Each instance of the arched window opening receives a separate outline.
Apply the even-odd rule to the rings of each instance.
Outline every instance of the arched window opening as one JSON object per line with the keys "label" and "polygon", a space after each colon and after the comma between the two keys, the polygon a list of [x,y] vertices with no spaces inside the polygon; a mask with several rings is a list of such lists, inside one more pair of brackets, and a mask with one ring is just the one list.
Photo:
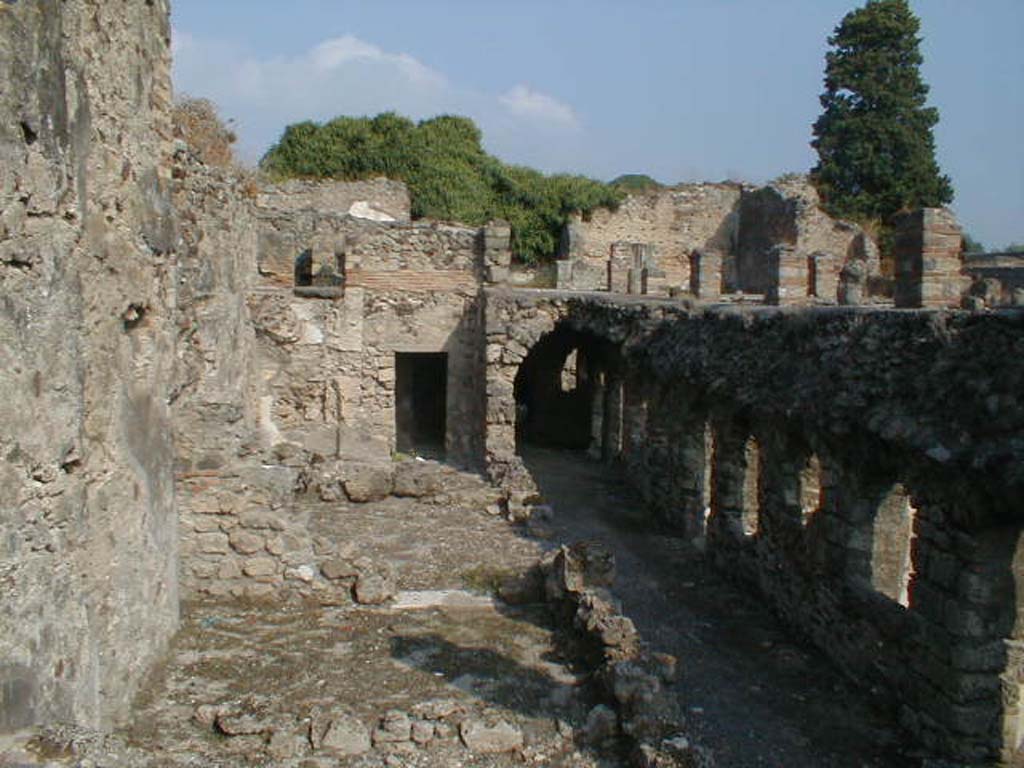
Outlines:
{"label": "arched window opening", "polygon": [[799,476],[801,517],[802,524],[806,527],[810,522],[820,511],[823,505],[823,491],[821,462],[816,454],[810,454]]}
{"label": "arched window opening", "polygon": [[744,467],[742,505],[742,528],[745,536],[753,536],[759,531],[760,515],[761,459],[761,450],[757,440],[752,436],[747,439],[744,448]]}
{"label": "arched window opening", "polygon": [[914,535],[914,522],[916,511],[908,493],[902,484],[897,483],[881,499],[874,519],[872,535],[872,556],[871,563],[872,585],[877,591],[903,606],[907,607],[910,603],[910,586],[913,574],[913,567],[911,554]]}

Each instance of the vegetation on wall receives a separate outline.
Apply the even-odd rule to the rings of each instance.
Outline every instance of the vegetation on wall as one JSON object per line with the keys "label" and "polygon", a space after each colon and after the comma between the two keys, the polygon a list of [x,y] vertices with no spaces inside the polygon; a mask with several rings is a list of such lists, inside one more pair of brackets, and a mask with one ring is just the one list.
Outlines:
{"label": "vegetation on wall", "polygon": [[202,162],[208,165],[220,167],[233,167],[235,163],[233,146],[237,139],[236,135],[221,118],[215,105],[206,99],[181,96],[175,100],[172,112],[172,124],[175,137],[186,142]]}
{"label": "vegetation on wall", "polygon": [[391,111],[372,117],[339,117],[322,124],[307,121],[288,126],[279,141],[265,154],[260,166],[273,177],[332,178],[350,180],[383,176],[404,181],[410,188],[413,216],[460,222],[476,227],[494,219],[506,219],[513,227],[512,247],[519,260],[530,265],[550,260],[556,255],[561,229],[573,211],[587,212],[602,206],[615,207],[624,193],[614,186],[580,176],[559,174],[549,176],[525,167],[508,165],[483,151],[481,133],[473,121],[465,117],[444,115],[416,123]]}
{"label": "vegetation on wall", "polygon": [[848,13],[828,40],[831,49],[826,55],[825,90],[820,99],[824,111],[814,125],[814,142],[820,160],[811,173],[827,210],[834,215],[862,220],[875,219],[884,221],[902,209],[939,206],[950,202],[954,196],[949,177],[942,175],[936,162],[932,130],[940,118],[936,109],[925,105],[929,88],[922,80],[919,69],[923,60],[919,50],[919,23],[906,0],[868,0],[866,6]]}

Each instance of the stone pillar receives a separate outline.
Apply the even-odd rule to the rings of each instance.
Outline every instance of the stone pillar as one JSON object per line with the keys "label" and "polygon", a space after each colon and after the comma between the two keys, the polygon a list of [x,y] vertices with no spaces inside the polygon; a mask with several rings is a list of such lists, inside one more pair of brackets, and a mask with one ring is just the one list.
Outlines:
{"label": "stone pillar", "polygon": [[765,298],[766,303],[776,305],[792,305],[808,303],[808,265],[807,258],[790,245],[778,244],[769,251],[767,264],[768,282]]}
{"label": "stone pillar", "polygon": [[592,382],[591,419],[591,442],[587,453],[591,458],[596,460],[602,458],[604,442],[604,412],[606,393],[604,372],[595,372]]}
{"label": "stone pillar", "polygon": [[715,462],[713,470],[712,511],[708,523],[708,543],[716,552],[716,558],[720,552],[728,559],[728,554],[744,539],[743,516],[745,489],[744,485],[746,465],[745,450],[746,436],[730,424],[714,424]]}
{"label": "stone pillar", "polygon": [[837,258],[831,254],[820,252],[815,252],[808,257],[809,282],[811,296],[819,300],[834,303],[838,300],[838,279]]}
{"label": "stone pillar", "polygon": [[622,452],[625,459],[628,463],[632,463],[642,452],[648,432],[648,405],[644,379],[635,374],[630,374],[625,381],[623,393],[623,429]]}
{"label": "stone pillar", "polygon": [[623,410],[624,402],[623,383],[621,377],[616,374],[609,374],[606,383],[604,406],[602,446],[602,459],[607,462],[614,462],[619,458],[622,450],[623,426]]}
{"label": "stone pillar", "polygon": [[719,251],[699,249],[693,252],[690,257],[690,292],[698,298],[708,300],[716,300],[721,297],[722,275],[722,255]]}
{"label": "stone pillar", "polygon": [[894,298],[896,307],[913,308],[922,307],[931,308],[954,307],[959,305],[964,282],[961,276],[962,260],[961,255],[962,235],[955,218],[949,210],[941,208],[925,208],[893,218],[894,235],[895,283]]}
{"label": "stone pillar", "polygon": [[511,240],[511,227],[507,222],[500,220],[490,221],[483,229],[482,233],[484,246],[484,259],[485,277],[488,283],[495,284],[503,284],[508,282],[510,270],[511,256],[510,244]]}
{"label": "stone pillar", "polygon": [[632,266],[632,243],[619,241],[613,243],[610,247],[608,266],[608,290],[613,293],[628,293],[629,270]]}
{"label": "stone pillar", "polygon": [[573,287],[573,262],[569,260],[560,260],[556,262],[556,288],[560,290],[571,290]]}

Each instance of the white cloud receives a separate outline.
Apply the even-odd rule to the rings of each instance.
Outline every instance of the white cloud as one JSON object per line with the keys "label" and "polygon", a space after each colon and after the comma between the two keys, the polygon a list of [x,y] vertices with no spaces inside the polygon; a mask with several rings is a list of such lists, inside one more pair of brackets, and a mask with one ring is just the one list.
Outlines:
{"label": "white cloud", "polygon": [[548,95],[532,89],[528,86],[519,84],[500,96],[499,100],[502,106],[514,116],[536,120],[568,128],[579,128],[579,121],[571,107]]}
{"label": "white cloud", "polygon": [[421,63],[415,57],[404,53],[394,54],[388,53],[376,46],[349,35],[327,40],[317,45],[309,54],[309,58],[316,71],[328,72],[339,69],[348,63],[361,60],[381,63],[395,67],[405,74],[409,79],[422,85],[440,87],[446,84],[445,77]]}
{"label": "white cloud", "polygon": [[489,150],[510,162],[525,163],[548,169],[564,169],[564,160],[577,148],[580,123],[572,108],[552,97],[521,84],[502,94],[461,87],[407,52],[388,51],[375,44],[348,34],[324,40],[304,51],[289,55],[259,55],[230,41],[205,38],[174,30],[174,81],[177,91],[214,100],[224,118],[234,120],[233,127],[240,136],[239,151],[244,160],[255,162],[278,137],[286,125],[303,120],[325,121],[339,115],[371,115],[392,110],[416,120],[446,113],[463,114],[475,120],[482,129]]}

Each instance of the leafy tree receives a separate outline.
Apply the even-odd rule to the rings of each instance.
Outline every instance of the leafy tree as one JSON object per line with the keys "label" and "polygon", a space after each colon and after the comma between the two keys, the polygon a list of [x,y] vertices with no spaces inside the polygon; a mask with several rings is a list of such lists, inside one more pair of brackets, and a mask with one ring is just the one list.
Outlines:
{"label": "leafy tree", "polygon": [[278,142],[266,154],[260,164],[271,176],[356,179],[382,175],[405,181],[410,189],[413,216],[480,225],[494,218],[508,219],[513,229],[512,248],[521,261],[532,263],[551,259],[557,250],[561,230],[571,212],[616,205],[623,195],[618,189],[586,177],[565,175],[546,176],[533,169],[506,165],[483,150],[481,133],[471,119],[447,114],[416,123],[389,111],[372,118],[339,117],[322,125],[306,122],[288,126]]}
{"label": "leafy tree", "polygon": [[1007,245],[1003,252],[1010,253],[1024,253],[1024,243],[1012,243]]}
{"label": "leafy tree", "polygon": [[827,208],[835,215],[864,219],[886,219],[901,209],[942,205],[950,202],[954,196],[949,177],[942,175],[935,160],[932,130],[939,120],[937,109],[925,106],[929,88],[921,79],[919,68],[923,60],[919,50],[919,22],[905,0],[869,0],[865,6],[847,14],[828,40],[832,48],[826,55],[825,90],[820,99],[824,111],[813,126],[813,144],[820,158],[811,175]]}

